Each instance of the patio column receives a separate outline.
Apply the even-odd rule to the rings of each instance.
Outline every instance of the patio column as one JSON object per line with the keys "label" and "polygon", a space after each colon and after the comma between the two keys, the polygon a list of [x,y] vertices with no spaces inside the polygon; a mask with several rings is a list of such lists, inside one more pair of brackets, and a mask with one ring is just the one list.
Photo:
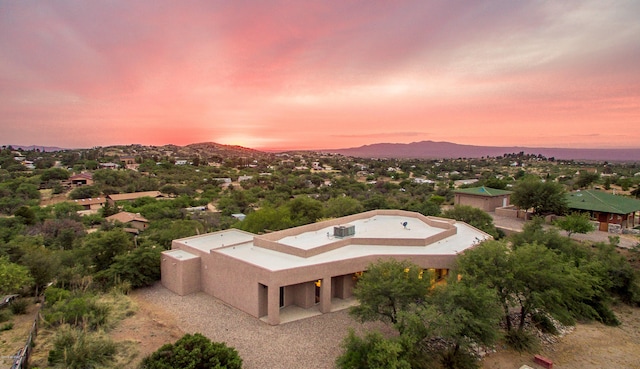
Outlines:
{"label": "patio column", "polygon": [[270,285],[268,288],[268,323],[271,325],[280,325],[280,290],[279,286]]}
{"label": "patio column", "polygon": [[319,309],[321,313],[327,313],[331,311],[331,276],[322,279],[321,283],[320,292],[320,304]]}

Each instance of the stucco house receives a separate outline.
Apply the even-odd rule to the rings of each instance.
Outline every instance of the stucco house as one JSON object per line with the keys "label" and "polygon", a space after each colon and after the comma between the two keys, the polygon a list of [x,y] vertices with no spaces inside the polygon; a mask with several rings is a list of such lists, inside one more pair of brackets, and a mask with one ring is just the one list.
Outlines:
{"label": "stucco house", "polygon": [[512,191],[497,189],[482,186],[480,187],[476,187],[460,189],[454,191],[454,205],[466,205],[481,209],[487,212],[493,212],[496,208],[510,206],[510,198]]}
{"label": "stucco house", "polygon": [[107,200],[108,199],[112,205],[113,204],[118,201],[133,201],[143,197],[151,197],[157,199],[163,199],[167,197],[159,191],[145,191],[143,192],[128,193],[118,194],[112,194],[107,196]]}
{"label": "stucco house", "polygon": [[637,224],[635,217],[636,212],[640,211],[640,200],[628,197],[611,194],[603,191],[593,190],[583,190],[566,194],[568,208],[573,211],[586,212],[590,214],[591,218],[599,223],[598,229],[601,231],[608,231],[610,224],[618,225],[622,228],[634,228]]}
{"label": "stucco house", "polygon": [[163,252],[161,265],[162,285],[177,294],[186,295],[202,291],[271,325],[281,324],[280,311],[290,307],[328,313],[352,298],[352,291],[359,277],[369,265],[383,258],[407,259],[432,273],[437,278],[445,278],[457,255],[492,236],[464,223],[449,219],[424,216],[418,213],[398,210],[375,210],[367,212],[270,233],[258,235],[234,229],[174,240],[171,250]]}
{"label": "stucco house", "polygon": [[92,173],[87,172],[83,172],[81,173],[75,174],[69,177],[69,182],[73,185],[77,186],[86,185],[93,185],[94,183],[93,176],[92,178]]}
{"label": "stucco house", "polygon": [[105,218],[108,222],[119,222],[125,224],[125,225],[138,230],[144,230],[149,226],[149,221],[145,218],[139,213],[123,212],[118,213]]}
{"label": "stucco house", "polygon": [[83,206],[83,210],[94,210],[96,211],[100,209],[104,206],[107,201],[104,197],[99,197],[95,198],[90,198],[71,200],[75,204]]}

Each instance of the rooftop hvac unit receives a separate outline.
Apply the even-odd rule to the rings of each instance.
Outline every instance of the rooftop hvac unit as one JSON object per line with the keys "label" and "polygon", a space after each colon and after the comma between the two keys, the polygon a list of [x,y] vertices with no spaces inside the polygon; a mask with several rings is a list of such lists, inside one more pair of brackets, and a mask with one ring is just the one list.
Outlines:
{"label": "rooftop hvac unit", "polygon": [[335,226],[334,229],[334,237],[345,238],[343,237],[353,236],[355,233],[355,226],[353,225],[343,225],[339,226]]}

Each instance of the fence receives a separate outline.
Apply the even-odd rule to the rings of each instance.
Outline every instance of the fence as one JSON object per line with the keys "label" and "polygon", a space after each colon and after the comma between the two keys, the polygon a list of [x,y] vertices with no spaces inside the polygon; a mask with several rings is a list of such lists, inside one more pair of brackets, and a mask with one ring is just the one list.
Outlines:
{"label": "fence", "polygon": [[14,360],[11,369],[27,369],[29,360],[33,346],[33,342],[37,336],[40,313],[41,310],[44,305],[44,300],[37,312],[31,329],[25,344],[24,347],[19,350],[14,357]]}

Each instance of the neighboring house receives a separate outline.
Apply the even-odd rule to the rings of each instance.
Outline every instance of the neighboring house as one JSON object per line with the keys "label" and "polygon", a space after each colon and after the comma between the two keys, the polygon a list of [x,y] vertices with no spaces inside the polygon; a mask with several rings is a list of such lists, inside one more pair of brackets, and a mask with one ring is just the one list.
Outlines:
{"label": "neighboring house", "polygon": [[108,163],[100,163],[99,166],[104,169],[110,169],[114,170],[119,168],[120,166],[120,165],[110,162],[106,162]]}
{"label": "neighboring house", "polygon": [[130,156],[128,155],[126,156],[121,156],[120,159],[125,165],[129,165],[136,164],[136,159],[134,156]]}
{"label": "neighboring house", "polygon": [[599,222],[599,231],[609,231],[609,224],[616,224],[623,228],[633,228],[637,224],[635,218],[636,212],[640,211],[640,200],[622,196],[614,195],[606,192],[594,190],[583,190],[575,192],[569,193],[566,196],[569,209],[575,211],[588,212],[593,220]]}
{"label": "neighboring house", "polygon": [[96,198],[89,198],[72,200],[73,203],[79,205],[83,206],[83,210],[96,210],[96,211],[100,209],[104,206],[107,201],[108,200],[102,197],[98,197]]}
{"label": "neighboring house", "polygon": [[478,187],[459,189],[454,191],[455,196],[454,201],[454,205],[466,205],[481,209],[487,212],[493,212],[496,208],[510,206],[510,197],[513,191],[495,189],[482,186]]}
{"label": "neighboring house", "polygon": [[469,185],[478,182],[478,179],[462,179],[460,180],[456,180],[454,181],[454,185],[456,188],[465,185]]}
{"label": "neighboring house", "polygon": [[144,230],[149,226],[149,221],[138,213],[121,212],[105,218],[108,222],[118,222],[122,223],[127,226],[133,228],[137,230]]}
{"label": "neighboring house", "polygon": [[166,196],[159,191],[146,191],[144,192],[127,193],[121,194],[112,194],[107,196],[107,199],[112,202],[123,201],[132,201],[144,197],[150,197],[158,199],[166,198]]}
{"label": "neighboring house", "polygon": [[232,217],[240,221],[243,221],[246,217],[246,215],[242,213],[235,213],[230,215],[232,216]]}
{"label": "neighboring house", "polygon": [[417,213],[399,210],[375,210],[367,212],[270,233],[258,235],[234,229],[174,240],[171,250],[163,252],[161,265],[162,285],[177,294],[186,295],[202,291],[224,302],[272,325],[280,324],[280,309],[288,307],[308,309],[318,313],[328,313],[353,299],[352,292],[358,278],[370,265],[382,258],[406,259],[428,270],[437,278],[444,278],[453,265],[457,255],[492,236],[464,223],[449,219],[427,217]]}
{"label": "neighboring house", "polygon": [[75,174],[68,178],[71,184],[76,186],[89,185],[93,185],[94,183],[93,176],[92,178],[92,173],[86,172],[82,172],[84,173]]}

